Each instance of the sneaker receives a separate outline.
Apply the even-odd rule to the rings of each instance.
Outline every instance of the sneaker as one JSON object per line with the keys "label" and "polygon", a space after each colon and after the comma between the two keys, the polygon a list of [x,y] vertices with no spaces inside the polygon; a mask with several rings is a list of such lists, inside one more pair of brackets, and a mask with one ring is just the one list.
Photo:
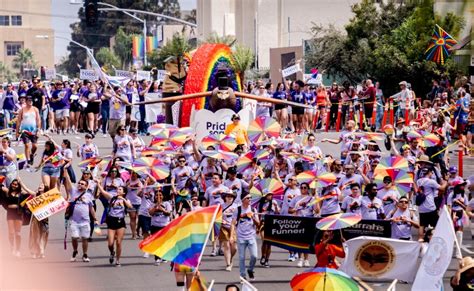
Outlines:
{"label": "sneaker", "polygon": [[161,259],[157,258],[158,259],[155,259],[154,265],[157,266],[159,266],[161,263]]}
{"label": "sneaker", "polygon": [[84,254],[82,258],[83,262],[90,262],[90,260],[87,255],[88,254]]}
{"label": "sneaker", "polygon": [[266,268],[270,268],[270,266],[268,260],[265,260],[264,264],[262,265]]}
{"label": "sneaker", "polygon": [[225,269],[226,271],[230,272],[232,269],[232,265],[228,265]]}
{"label": "sneaker", "polygon": [[290,262],[294,262],[295,260],[295,258],[293,254],[290,254],[288,258],[289,263]]}
{"label": "sneaker", "polygon": [[112,264],[114,263],[114,259],[115,253],[113,250],[110,254],[109,259],[109,263]]}
{"label": "sneaker", "polygon": [[247,272],[249,276],[249,281],[254,281],[255,280],[254,273],[253,271],[248,270]]}
{"label": "sneaker", "polygon": [[309,260],[304,260],[304,267],[310,267],[310,265]]}
{"label": "sneaker", "polygon": [[107,136],[107,134],[103,134],[103,137],[106,138]]}
{"label": "sneaker", "polygon": [[300,259],[297,264],[297,267],[302,268],[303,266],[303,261],[304,260]]}
{"label": "sneaker", "polygon": [[262,257],[260,260],[260,264],[263,266],[264,265],[266,260],[265,257]]}
{"label": "sneaker", "polygon": [[121,263],[117,261],[115,264],[115,267],[121,267]]}
{"label": "sneaker", "polygon": [[78,252],[76,251],[74,251],[70,260],[71,262],[75,262],[76,261],[76,257]]}
{"label": "sneaker", "polygon": [[224,256],[224,253],[222,249],[219,249],[218,252],[219,257],[220,256]]}
{"label": "sneaker", "polygon": [[212,251],[210,256],[213,257],[217,256],[216,255],[216,250],[214,250]]}
{"label": "sneaker", "polygon": [[146,252],[143,254],[143,258],[149,258],[150,254]]}

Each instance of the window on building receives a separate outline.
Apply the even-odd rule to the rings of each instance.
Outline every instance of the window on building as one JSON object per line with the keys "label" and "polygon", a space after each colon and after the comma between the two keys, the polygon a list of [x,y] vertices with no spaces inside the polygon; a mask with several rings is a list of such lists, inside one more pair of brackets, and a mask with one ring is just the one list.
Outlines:
{"label": "window on building", "polygon": [[20,49],[22,49],[23,45],[23,43],[19,42],[5,42],[5,47],[6,55],[9,56],[16,56]]}
{"label": "window on building", "polygon": [[22,24],[22,16],[20,15],[15,15],[11,16],[12,27],[13,26],[21,26]]}
{"label": "window on building", "polygon": [[9,16],[7,15],[0,15],[0,26],[7,26],[11,25],[9,23]]}

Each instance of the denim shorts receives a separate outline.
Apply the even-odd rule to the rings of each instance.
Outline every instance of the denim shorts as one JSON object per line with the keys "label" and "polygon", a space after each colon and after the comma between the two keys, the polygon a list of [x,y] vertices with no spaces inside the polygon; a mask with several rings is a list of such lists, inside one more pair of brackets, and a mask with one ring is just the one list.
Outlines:
{"label": "denim shorts", "polygon": [[42,175],[45,175],[58,178],[60,175],[60,167],[46,166],[45,165],[42,169]]}
{"label": "denim shorts", "polygon": [[151,225],[151,217],[143,216],[144,215],[139,215],[138,218],[138,224],[141,228],[144,233],[150,233]]}

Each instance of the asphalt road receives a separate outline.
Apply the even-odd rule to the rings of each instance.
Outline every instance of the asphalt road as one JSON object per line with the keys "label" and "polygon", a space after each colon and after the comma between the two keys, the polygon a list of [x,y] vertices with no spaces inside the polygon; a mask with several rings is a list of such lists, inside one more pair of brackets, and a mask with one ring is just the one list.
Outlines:
{"label": "asphalt road", "polygon": [[[180,290],[175,285],[174,275],[170,270],[169,263],[154,267],[152,258],[144,259],[138,247],[139,240],[132,240],[129,228],[124,241],[122,267],[118,268],[108,264],[108,250],[104,235],[99,237],[95,236],[89,247],[90,264],[79,261],[74,263],[68,262],[72,252],[69,237],[66,251],[63,246],[64,232],[64,222],[63,215],[59,214],[50,218],[50,233],[49,242],[44,259],[32,259],[28,251],[28,227],[22,227],[22,258],[14,258],[10,253],[8,241],[5,211],[1,207],[0,212],[0,290]],[[255,271],[256,279],[254,285],[260,290],[289,290],[289,282],[294,275],[303,270],[296,267],[296,262],[287,262],[288,251],[273,247],[270,264],[272,268],[265,268],[258,266]],[[210,251],[209,246],[203,258],[200,270],[202,274],[208,281],[215,280],[215,290],[224,290],[225,285],[239,282],[238,258],[234,258],[234,269],[230,272],[224,271],[225,265],[223,257],[209,257]],[[30,173],[22,170],[20,177],[34,190],[40,182],[40,173]],[[99,136],[94,140],[100,149],[101,154],[108,154],[111,150],[111,139]],[[339,155],[339,145],[319,144],[324,153]],[[464,172],[466,177],[473,173],[474,165],[472,158],[464,158]],[[474,251],[474,245],[469,231],[465,231],[464,245],[467,251]],[[448,280],[455,272],[457,264],[453,259],[451,265],[445,276],[445,289],[449,290]],[[82,143],[83,134],[72,136],[52,136],[55,140],[60,142],[64,138],[68,138],[73,142]],[[386,290],[389,283],[369,283],[376,290]],[[323,133],[317,135],[317,140],[324,138],[335,138],[337,133]],[[410,284],[397,284],[397,290],[410,290]],[[311,265],[316,262],[313,254],[310,258]],[[22,152],[21,148],[15,147],[17,151]],[[80,172],[76,166],[76,175]],[[457,161],[454,155],[451,160]],[[43,152],[40,146],[39,153]],[[103,213],[100,207],[98,212]]]}

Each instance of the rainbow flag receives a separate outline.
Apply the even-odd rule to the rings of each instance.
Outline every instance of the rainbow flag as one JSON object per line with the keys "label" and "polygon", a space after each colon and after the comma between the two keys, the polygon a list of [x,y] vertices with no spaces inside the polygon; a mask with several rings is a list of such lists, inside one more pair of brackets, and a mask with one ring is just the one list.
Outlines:
{"label": "rainbow flag", "polygon": [[142,251],[158,256],[163,259],[179,264],[191,267],[197,267],[199,263],[206,244],[215,221],[222,219],[222,210],[219,204],[190,212],[174,220],[164,228],[141,242],[139,246]]}
{"label": "rainbow flag", "polygon": [[139,35],[135,35],[132,39],[132,55],[133,59],[143,59],[144,57],[144,49],[143,36]]}
{"label": "rainbow flag", "polygon": [[50,158],[50,162],[56,167],[59,166],[60,163],[62,159],[58,151],[54,152],[49,158]]}
{"label": "rainbow flag", "polygon": [[146,49],[147,53],[149,53],[158,48],[158,38],[155,36],[147,36],[146,41]]}

